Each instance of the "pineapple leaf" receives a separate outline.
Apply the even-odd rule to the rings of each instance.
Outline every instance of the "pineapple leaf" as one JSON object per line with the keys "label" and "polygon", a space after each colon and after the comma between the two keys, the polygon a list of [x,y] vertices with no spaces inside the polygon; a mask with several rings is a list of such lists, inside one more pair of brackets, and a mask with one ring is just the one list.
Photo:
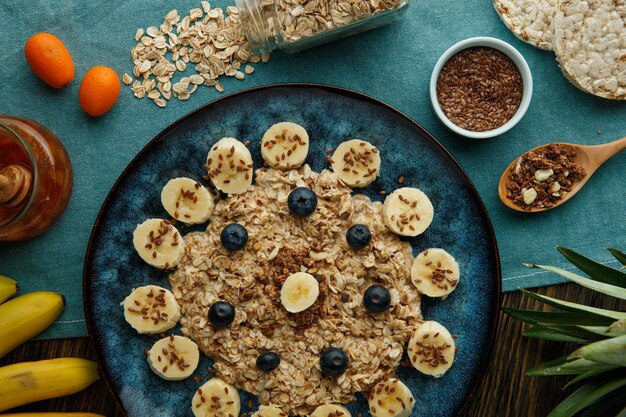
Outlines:
{"label": "pineapple leaf", "polygon": [[621,366],[626,366],[626,335],[621,336],[596,342],[590,344],[582,347],[572,353],[569,358],[571,359],[580,358],[602,363],[607,364],[611,364]]}
{"label": "pineapple leaf", "polygon": [[551,328],[539,325],[528,328],[523,331],[523,336],[553,341],[570,342],[581,344],[586,343],[590,340],[576,337],[565,334]]}
{"label": "pineapple leaf", "polygon": [[575,359],[575,360],[567,362],[562,365],[562,368],[568,371],[577,371],[578,374],[586,372],[592,370],[598,370],[602,369],[604,370],[608,370],[616,366],[601,363],[585,359]]}
{"label": "pineapple leaf", "polygon": [[626,334],[626,320],[617,320],[607,327],[603,326],[576,326],[582,329],[605,337],[613,337],[620,336]]}
{"label": "pineapple leaf", "polygon": [[508,308],[503,308],[504,312],[515,318],[531,324],[564,325],[568,326],[582,325],[595,326],[593,325],[604,326],[608,326],[614,321],[608,318],[583,312],[557,311],[541,311],[527,310]]}
{"label": "pineapple leaf", "polygon": [[611,336],[618,336],[626,334],[626,320],[618,320],[613,323],[609,326],[609,330],[608,334]]}
{"label": "pineapple leaf", "polygon": [[611,416],[619,410],[624,404],[623,396],[626,396],[626,392],[623,388],[602,399],[602,401],[595,403],[592,407],[588,407],[580,412],[576,417],[606,417]]}
{"label": "pineapple leaf", "polygon": [[615,366],[603,364],[583,359],[570,360],[565,356],[555,360],[543,363],[527,370],[526,375],[531,376],[569,375],[578,375],[590,371],[600,370],[605,371],[610,370],[615,368]]}
{"label": "pineapple leaf", "polygon": [[522,292],[530,297],[546,304],[554,306],[567,311],[582,311],[601,316],[611,318],[617,320],[626,320],[626,313],[591,307],[585,305],[579,304],[557,299],[551,297],[538,294],[522,289],[521,290]]}
{"label": "pineapple leaf", "polygon": [[609,248],[609,252],[623,265],[626,266],[626,253],[617,249]]}
{"label": "pineapple leaf", "polygon": [[584,340],[588,342],[602,340],[607,338],[592,332],[590,332],[582,328],[582,326],[572,326],[564,325],[562,326],[546,324],[535,324],[534,327],[537,328],[539,327],[545,329],[570,337]]}
{"label": "pineapple leaf", "polygon": [[549,413],[547,417],[570,417],[583,408],[578,405],[579,403],[584,402],[585,398],[593,393],[597,389],[599,384],[587,383],[571,394]]}
{"label": "pineapple leaf", "polygon": [[[542,363],[531,368],[526,371],[526,376],[543,376],[548,375],[557,374],[559,373],[551,373],[553,372],[562,365],[568,361],[567,355],[554,360]],[[575,373],[567,373],[570,374],[578,374],[579,372]]]}
{"label": "pineapple leaf", "polygon": [[565,390],[570,387],[582,381],[600,374],[619,368],[620,367],[613,367],[606,369],[598,369],[587,371],[578,375],[567,383],[562,389]]}
{"label": "pineapple leaf", "polygon": [[626,287],[626,273],[602,264],[584,256],[570,249],[558,246],[557,245],[557,250],[570,262],[588,275],[594,280],[624,288]]}
{"label": "pineapple leaf", "polygon": [[626,377],[622,377],[611,381],[603,385],[597,382],[588,382],[569,396],[554,409],[547,417],[570,417],[589,406],[599,401],[613,392],[626,385]]}
{"label": "pineapple leaf", "polygon": [[[626,289],[619,286],[608,284],[581,276],[559,268],[541,265],[533,265],[530,267],[536,268],[540,268],[548,271],[553,272],[579,284],[580,285],[610,296],[626,300]],[[624,280],[623,286],[626,286],[626,280]]]}

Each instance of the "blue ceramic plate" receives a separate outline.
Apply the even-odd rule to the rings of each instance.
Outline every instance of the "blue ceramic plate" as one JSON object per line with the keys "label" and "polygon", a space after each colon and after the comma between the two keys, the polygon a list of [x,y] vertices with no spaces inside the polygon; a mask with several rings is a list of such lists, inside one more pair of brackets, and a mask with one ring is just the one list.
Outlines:
{"label": "blue ceramic plate", "polygon": [[[455,256],[461,268],[462,278],[458,289],[445,300],[423,300],[423,314],[425,318],[439,321],[458,337],[459,354],[451,370],[441,379],[426,378],[411,367],[399,368],[399,376],[411,389],[417,401],[412,416],[447,417],[458,414],[468,400],[483,374],[493,340],[500,294],[500,275],[498,253],[491,224],[476,190],[464,172],[450,155],[428,132],[399,112],[380,102],[358,93],[328,86],[292,84],[257,88],[222,98],[195,111],[170,126],[150,142],[128,166],[113,187],[101,210],[93,230],[86,258],[84,277],[85,306],[91,335],[95,340],[105,379],[130,417],[173,417],[192,416],[191,398],[197,385],[192,378],[178,382],[166,382],[151,372],[143,352],[144,348],[150,348],[156,338],[139,335],[125,322],[120,302],[135,287],[148,284],[168,285],[166,274],[147,265],[136,255],[132,243],[132,232],[137,224],[148,218],[166,216],[159,197],[162,186],[171,178],[181,176],[201,178],[207,153],[212,143],[227,135],[249,141],[256,166],[261,166],[260,139],[267,128],[278,121],[293,121],[306,127],[311,137],[308,163],[318,172],[327,166],[325,151],[354,136],[367,140],[379,148],[382,158],[381,178],[362,191],[375,200],[383,201],[380,190],[390,191],[399,187],[398,178],[404,175],[404,185],[419,187],[430,197],[435,208],[434,222],[426,233],[410,241],[416,253],[428,247],[443,247]],[[366,400],[359,394],[357,402],[348,407],[354,416],[359,412],[368,417]],[[255,410],[257,405],[255,397],[242,391],[243,413]],[[210,359],[204,358],[195,374],[206,378]],[[178,224],[183,235],[192,229]]]}

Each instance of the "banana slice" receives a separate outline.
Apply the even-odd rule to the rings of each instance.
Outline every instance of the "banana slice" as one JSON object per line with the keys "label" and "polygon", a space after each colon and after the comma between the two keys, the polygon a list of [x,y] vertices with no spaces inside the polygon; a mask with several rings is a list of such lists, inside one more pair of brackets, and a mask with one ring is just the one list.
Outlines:
{"label": "banana slice", "polygon": [[160,219],[149,219],[137,226],[133,233],[133,243],[136,250],[140,257],[150,265],[157,268],[166,269],[175,268],[183,257],[185,252],[185,247],[184,242],[179,232],[169,221]]}
{"label": "banana slice", "polygon": [[378,149],[364,140],[354,139],[342,143],[338,146],[330,159],[332,169],[335,173],[344,183],[350,187],[364,187],[372,183],[380,174],[381,159]]}
{"label": "banana slice", "polygon": [[200,387],[197,390],[192,400],[192,409],[195,417],[238,417],[241,407],[240,397],[235,387],[218,378],[212,378]]}
{"label": "banana slice", "polygon": [[287,413],[283,412],[280,408],[273,406],[265,406],[261,405],[259,408],[251,417],[288,417]]}
{"label": "banana slice", "polygon": [[415,403],[414,398],[408,387],[397,378],[391,378],[377,384],[369,394],[368,401],[370,412],[374,417],[408,417],[411,413]]}
{"label": "banana slice", "polygon": [[313,305],[319,296],[319,283],[312,275],[304,272],[298,272],[291,275],[286,279],[281,288],[281,303],[289,313],[296,313],[304,311]]}
{"label": "banana slice", "polygon": [[197,344],[186,337],[172,335],[156,341],[148,353],[148,361],[153,372],[162,378],[168,380],[181,380],[191,376],[197,367],[199,362],[199,350]]}
{"label": "banana slice", "polygon": [[214,207],[214,200],[207,188],[203,186],[198,182],[190,178],[182,177],[170,180],[163,188],[161,192],[161,201],[163,206],[170,216],[186,224],[198,224],[206,222],[209,219]]}
{"label": "banana slice", "polygon": [[325,405],[318,406],[309,417],[351,417],[350,412],[344,407],[340,405],[336,404],[323,404]]}
{"label": "banana slice", "polygon": [[223,138],[216,143],[211,149],[208,154],[206,166],[209,177],[216,188],[228,194],[240,194],[246,191],[252,185],[253,167],[253,163],[251,154],[247,147],[235,138]]}
{"label": "banana slice", "polygon": [[420,292],[431,297],[441,297],[450,294],[457,287],[460,277],[460,273],[459,266],[454,257],[442,249],[436,248],[430,248],[418,254],[413,263],[411,270],[411,278],[413,283]]}
{"label": "banana slice", "polygon": [[154,285],[149,285],[136,288],[123,300],[122,305],[124,309],[124,316],[126,321],[140,334],[158,334],[173,328],[181,318],[181,310],[172,292],[164,288]]}
{"label": "banana slice", "polygon": [[432,321],[425,321],[417,329],[409,341],[408,346],[408,355],[413,366],[419,371],[427,375],[431,375],[437,378],[442,376],[453,364],[455,353],[455,342],[448,330],[439,323]]}
{"label": "banana slice", "polygon": [[429,198],[420,190],[416,188],[406,187],[395,190],[387,196],[383,204],[383,219],[386,226],[393,232],[399,235],[413,237],[420,235],[429,227],[432,222],[434,214],[434,210]]}
{"label": "banana slice", "polygon": [[269,166],[276,169],[286,170],[298,167],[302,165],[307,157],[309,146],[309,137],[307,132],[302,126],[289,122],[281,122],[273,125],[266,131],[262,139],[261,146],[261,152],[262,156]]}

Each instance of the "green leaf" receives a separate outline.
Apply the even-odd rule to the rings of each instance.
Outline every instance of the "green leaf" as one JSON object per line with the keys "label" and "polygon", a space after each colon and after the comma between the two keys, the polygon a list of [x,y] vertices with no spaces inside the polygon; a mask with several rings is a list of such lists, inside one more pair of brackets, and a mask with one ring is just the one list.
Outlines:
{"label": "green leaf", "polygon": [[562,326],[542,324],[535,326],[540,326],[549,330],[571,337],[585,340],[589,342],[594,341],[602,340],[606,338],[602,336],[586,330],[581,327],[583,326]]}
{"label": "green leaf", "polygon": [[578,375],[590,371],[606,371],[614,368],[614,366],[599,363],[583,359],[570,360],[566,357],[562,357],[555,360],[543,363],[527,370],[526,375],[531,376],[569,375]]}
{"label": "green leaf", "polygon": [[572,416],[582,408],[579,404],[584,402],[585,398],[593,393],[598,387],[598,385],[591,383],[587,383],[570,395],[552,410],[547,417],[568,417]]}
{"label": "green leaf", "polygon": [[602,309],[557,299],[547,296],[542,295],[521,289],[522,292],[530,297],[546,304],[554,306],[566,311],[581,312],[586,312],[600,316],[607,317],[617,320],[626,320],[626,313],[618,312],[611,310]]}
{"label": "green leaf", "polygon": [[562,389],[565,390],[570,387],[582,381],[609,371],[620,368],[616,366],[615,367],[611,367],[607,369],[597,369],[588,371],[580,374],[576,377],[567,383]]}
{"label": "green leaf", "polygon": [[[553,272],[579,284],[580,285],[610,296],[626,300],[626,289],[619,286],[608,284],[584,277],[559,268],[541,265],[531,265],[535,268],[538,268]],[[626,286],[626,279],[623,285]]]}
{"label": "green leaf", "polygon": [[600,401],[595,403],[594,405],[583,410],[577,414],[577,417],[606,417],[614,415],[624,404],[624,398],[626,395],[626,390],[622,389],[614,392],[609,396],[607,396]]}
{"label": "green leaf", "polygon": [[609,248],[609,252],[623,265],[626,266],[626,253],[617,249]]}
{"label": "green leaf", "polygon": [[587,407],[599,401],[614,391],[626,385],[626,377],[623,377],[609,382],[603,385],[593,382],[588,382],[569,396],[554,409],[547,417],[570,417]]}
{"label": "green leaf", "polygon": [[576,337],[571,336],[550,328],[539,325],[524,330],[523,333],[524,336],[547,340],[553,341],[570,342],[576,343],[580,344],[588,342],[588,339],[583,339]]}
{"label": "green leaf", "polygon": [[625,407],[614,417],[626,417],[626,407]]}
{"label": "green leaf", "polygon": [[608,334],[612,336],[620,336],[626,334],[626,320],[618,320],[613,323],[609,326],[609,330]]}
{"label": "green leaf", "polygon": [[527,376],[542,376],[549,375],[543,372],[548,369],[553,369],[559,367],[568,361],[567,355],[554,360],[542,363],[538,365],[527,370],[526,373]]}
{"label": "green leaf", "polygon": [[626,334],[626,320],[617,320],[609,326],[577,326],[582,329],[607,338],[612,337],[620,336]]}
{"label": "green leaf", "polygon": [[572,361],[567,362],[562,365],[562,368],[567,371],[576,371],[578,374],[593,370],[608,370],[615,367],[613,365],[609,365],[585,359],[577,359]]}
{"label": "green leaf", "polygon": [[611,364],[626,367],[626,335],[621,336],[596,342],[590,344],[582,347],[573,352],[570,356],[571,359],[577,358],[581,358],[606,364]]}
{"label": "green leaf", "polygon": [[626,273],[602,264],[584,256],[570,249],[558,246],[557,245],[557,250],[568,260],[574,265],[591,277],[593,279],[604,283],[622,287],[626,287]]}
{"label": "green leaf", "polygon": [[605,317],[584,312],[576,312],[564,311],[566,312],[524,310],[520,309],[506,308],[501,309],[509,315],[515,318],[531,324],[565,325],[572,326],[581,325],[596,326],[608,326],[614,321]]}

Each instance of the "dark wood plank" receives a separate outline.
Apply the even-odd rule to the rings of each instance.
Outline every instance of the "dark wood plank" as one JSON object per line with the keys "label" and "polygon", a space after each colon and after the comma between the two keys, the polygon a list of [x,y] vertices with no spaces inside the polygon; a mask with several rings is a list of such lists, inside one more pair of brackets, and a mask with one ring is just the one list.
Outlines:
{"label": "dark wood plank", "polygon": [[[546,416],[553,407],[568,394],[561,390],[567,378],[541,378],[524,376],[525,370],[543,361],[554,359],[571,351],[574,346],[566,344],[528,339],[521,337],[523,324],[501,313],[498,333],[498,337],[485,378],[462,415],[466,417],[526,417],[530,416],[539,417]],[[123,417],[112,395],[108,390],[104,381],[100,380],[81,393],[63,398],[40,402],[18,408],[16,411],[86,411],[103,414],[109,417]],[[0,366],[21,361],[73,356],[95,359],[92,342],[87,338],[61,340],[29,342],[15,350],[0,360]],[[605,308],[626,309],[626,305],[614,299],[597,294],[574,284],[559,285],[537,289],[542,294]],[[542,309],[540,304],[516,292],[504,294],[503,305],[517,308]]]}

